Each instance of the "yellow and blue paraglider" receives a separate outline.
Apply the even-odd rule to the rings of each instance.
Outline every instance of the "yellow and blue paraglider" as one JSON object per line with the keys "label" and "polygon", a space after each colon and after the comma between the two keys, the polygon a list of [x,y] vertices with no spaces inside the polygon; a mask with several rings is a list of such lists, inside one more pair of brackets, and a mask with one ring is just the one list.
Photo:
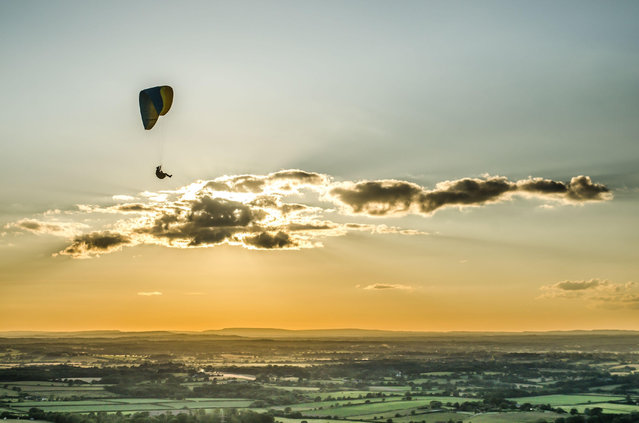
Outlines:
{"label": "yellow and blue paraglider", "polygon": [[140,111],[144,128],[148,130],[152,129],[155,125],[159,116],[163,116],[170,110],[173,100],[173,89],[169,86],[158,86],[140,91],[139,97]]}
{"label": "yellow and blue paraglider", "polygon": [[[145,130],[150,130],[155,126],[159,117],[165,115],[170,109],[173,102],[173,89],[169,86],[164,85],[145,89],[139,92],[139,102],[142,121]],[[169,177],[173,176],[161,171],[161,163],[156,169],[156,175],[159,179],[163,179],[167,176]]]}

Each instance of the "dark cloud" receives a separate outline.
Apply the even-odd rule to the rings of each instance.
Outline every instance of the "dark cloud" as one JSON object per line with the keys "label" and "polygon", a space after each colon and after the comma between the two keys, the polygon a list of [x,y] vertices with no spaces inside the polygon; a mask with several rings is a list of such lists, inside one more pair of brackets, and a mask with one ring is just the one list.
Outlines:
{"label": "dark cloud", "polygon": [[290,207],[274,198],[261,197],[256,201],[246,203],[208,196],[204,196],[193,200],[184,202],[183,206],[159,212],[152,223],[135,229],[136,233],[150,236],[154,239],[164,240],[170,245],[177,244],[190,247],[209,246],[225,243],[241,245],[252,248],[271,249],[300,247],[302,243],[291,232],[330,231],[337,225],[330,225],[323,222],[308,221],[302,222],[277,222],[276,214],[288,214],[293,210],[305,210],[307,206]]}
{"label": "dark cloud", "polygon": [[75,238],[70,246],[60,252],[60,254],[73,256],[74,257],[79,257],[91,255],[97,255],[118,249],[122,246],[132,242],[131,238],[120,233],[105,231],[103,232],[94,232],[79,236]]}
{"label": "dark cloud", "polygon": [[445,206],[466,205],[480,205],[485,203],[498,201],[504,194],[514,190],[514,185],[505,178],[499,177],[494,177],[484,180],[467,178],[447,183],[440,184],[441,187],[432,191],[423,192],[418,198],[419,210],[425,214],[429,214],[440,208]]}
{"label": "dark cloud", "polygon": [[604,185],[592,183],[591,178],[590,177],[581,175],[572,178],[568,187],[568,197],[575,201],[599,201],[611,198],[609,189]]}
{"label": "dark cloud", "polygon": [[596,184],[592,182],[590,177],[581,175],[572,178],[569,183],[560,182],[538,178],[532,178],[517,182],[517,188],[522,191],[534,194],[554,196],[560,198],[564,198],[568,201],[574,202],[597,201],[604,201],[611,198],[610,190],[605,186],[601,184]]}
{"label": "dark cloud", "polygon": [[282,214],[286,215],[297,212],[304,211],[309,209],[309,207],[304,205],[298,204],[281,204],[280,206],[279,204],[279,209],[282,213]]}
{"label": "dark cloud", "polygon": [[199,227],[229,227],[246,226],[253,221],[260,219],[255,215],[260,213],[250,209],[250,207],[240,202],[206,196],[196,201],[192,201],[191,211],[187,218],[188,221]]}
{"label": "dark cloud", "polygon": [[255,236],[249,236],[244,238],[243,241],[247,244],[262,249],[289,248],[294,247],[298,244],[286,233],[280,231],[273,235],[273,234],[267,232],[263,232]]}
{"label": "dark cloud", "polygon": [[171,211],[163,211],[156,218],[152,225],[136,229],[138,233],[147,234],[157,238],[162,238],[172,241],[181,241],[191,246],[197,246],[219,244],[232,238],[234,234],[250,230],[249,225],[257,222],[262,217],[263,213],[260,209],[253,210],[247,205],[240,202],[206,196],[189,202],[190,207],[187,211],[176,207]]}
{"label": "dark cloud", "polygon": [[530,179],[519,181],[517,185],[520,191],[542,194],[565,194],[568,190],[567,185],[562,182],[539,178],[530,178]]}
{"label": "dark cloud", "polygon": [[362,213],[374,215],[385,215],[391,213],[406,212],[415,201],[418,194],[422,192],[422,188],[415,184],[407,182],[390,180],[392,181],[367,181],[354,184],[348,184],[331,189],[330,192],[338,201],[349,206],[356,213]]}
{"label": "dark cloud", "polygon": [[553,287],[560,290],[569,291],[580,291],[595,288],[601,285],[600,281],[596,279],[585,281],[563,281],[556,283]]}
{"label": "dark cloud", "polygon": [[286,226],[288,230],[293,231],[323,231],[337,228],[338,225],[328,222],[322,224],[316,223],[291,223]]}
{"label": "dark cloud", "polygon": [[[24,220],[18,223],[14,226],[18,227],[36,232],[40,230],[43,226],[40,222],[32,220]],[[49,225],[50,227],[55,225]]]}
{"label": "dark cloud", "polygon": [[110,209],[121,212],[149,212],[154,210],[154,208],[150,206],[140,203],[133,203],[131,204],[124,204],[115,206]]}
{"label": "dark cloud", "polygon": [[428,190],[418,185],[402,181],[368,181],[340,184],[329,190],[329,198],[344,206],[353,213],[380,216],[397,214],[416,213],[428,215],[441,208],[453,206],[477,206],[506,200],[516,194],[575,203],[610,200],[612,196],[608,188],[600,184],[594,184],[587,175],[574,177],[567,183],[538,178],[534,178],[513,182],[504,177],[467,178],[439,183],[434,190]]}

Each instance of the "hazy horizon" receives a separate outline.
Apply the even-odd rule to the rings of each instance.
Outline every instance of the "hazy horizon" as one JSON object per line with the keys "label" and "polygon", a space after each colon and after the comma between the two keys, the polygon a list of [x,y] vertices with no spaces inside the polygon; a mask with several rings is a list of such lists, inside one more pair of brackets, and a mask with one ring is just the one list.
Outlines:
{"label": "hazy horizon", "polygon": [[63,334],[106,333],[130,334],[161,333],[193,335],[211,334],[217,336],[245,337],[260,336],[268,336],[267,332],[282,332],[289,333],[294,337],[296,333],[306,333],[310,332],[319,333],[329,332],[342,333],[344,337],[353,336],[358,333],[401,334],[418,336],[422,335],[467,334],[502,334],[506,335],[533,334],[543,334],[560,333],[564,334],[585,333],[614,333],[619,332],[626,333],[639,333],[639,330],[610,328],[606,329],[586,329],[542,330],[505,331],[475,330],[428,331],[391,329],[387,330],[381,329],[343,328],[313,328],[299,329],[277,328],[243,327],[196,330],[165,329],[143,330],[97,329],[75,330],[39,330],[35,329],[25,330],[1,330],[0,335],[19,334]]}

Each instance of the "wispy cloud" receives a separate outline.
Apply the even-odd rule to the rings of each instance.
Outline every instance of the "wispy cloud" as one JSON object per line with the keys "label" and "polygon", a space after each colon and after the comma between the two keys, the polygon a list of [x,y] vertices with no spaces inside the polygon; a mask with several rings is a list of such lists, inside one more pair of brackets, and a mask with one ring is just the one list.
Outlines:
{"label": "wispy cloud", "polygon": [[153,291],[149,292],[138,292],[137,295],[142,296],[159,296],[163,295],[163,293],[158,291]]}
{"label": "wispy cloud", "polygon": [[413,287],[408,285],[398,284],[374,283],[376,284],[373,284],[362,287],[362,289],[367,290],[413,290]]}
{"label": "wispy cloud", "polygon": [[[429,216],[441,208],[476,206],[507,200],[514,195],[540,198],[559,204],[578,204],[612,199],[612,195],[605,186],[594,183],[586,176],[576,176],[567,183],[538,178],[531,178],[513,182],[503,177],[468,178],[440,183],[430,190],[408,181],[388,180],[349,182],[336,182],[328,175],[293,169],[262,175],[231,175],[205,181],[198,181],[174,190],[141,193],[135,196],[113,195],[114,205],[81,204],[72,212],[45,213],[38,219],[24,219],[5,225],[7,229],[38,234],[52,234],[70,239],[70,244],[58,253],[76,258],[93,257],[142,244],[152,244],[175,248],[202,248],[225,244],[263,250],[297,249],[321,247],[323,238],[341,236],[353,231],[366,231],[374,234],[427,235],[421,230],[359,222],[338,223],[328,218],[336,213],[353,219],[359,216],[399,216],[409,214]],[[92,231],[86,223],[95,215],[109,215],[114,222],[107,225],[100,219],[96,219]],[[82,222],[62,222],[59,215]]]}
{"label": "wispy cloud", "polygon": [[[45,221],[45,220],[29,218],[25,218],[5,225],[3,229],[14,232],[24,231],[40,235],[49,235],[66,237],[70,237],[81,233],[89,227],[88,225],[78,222],[74,222],[54,220]],[[59,210],[54,212],[44,212],[45,217],[59,214]]]}
{"label": "wispy cloud", "polygon": [[542,293],[537,299],[551,299],[556,298],[585,301],[589,304],[607,307],[618,307],[635,308],[639,309],[639,290],[636,283],[632,282],[620,283],[614,283],[610,281],[601,279],[591,279],[589,280],[566,280],[547,285],[541,286]]}

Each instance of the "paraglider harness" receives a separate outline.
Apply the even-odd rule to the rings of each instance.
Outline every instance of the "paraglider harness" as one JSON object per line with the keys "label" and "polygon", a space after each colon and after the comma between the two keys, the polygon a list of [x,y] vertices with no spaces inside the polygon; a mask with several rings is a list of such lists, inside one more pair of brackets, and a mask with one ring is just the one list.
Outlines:
{"label": "paraglider harness", "polygon": [[173,176],[171,175],[166,173],[161,170],[161,165],[160,165],[156,167],[156,171],[155,173],[157,178],[162,179],[163,179],[168,176],[169,178]]}

